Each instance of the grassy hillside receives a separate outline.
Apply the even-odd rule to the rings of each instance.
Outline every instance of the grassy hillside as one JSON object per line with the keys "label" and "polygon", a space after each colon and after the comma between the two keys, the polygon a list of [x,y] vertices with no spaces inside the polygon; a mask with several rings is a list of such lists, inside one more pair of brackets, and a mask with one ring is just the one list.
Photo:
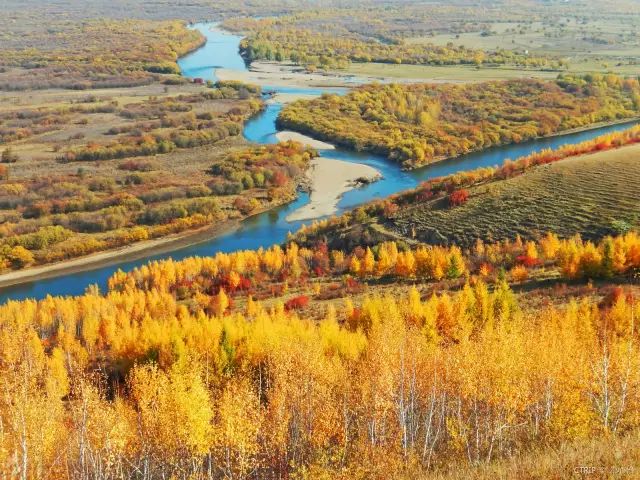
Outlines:
{"label": "grassy hillside", "polygon": [[476,240],[493,241],[517,238],[536,239],[550,230],[566,238],[578,234],[587,239],[598,239],[610,234],[623,233],[637,225],[640,217],[640,148],[638,144],[640,129],[635,127],[626,131],[579,144],[533,154],[497,168],[483,169],[430,180],[416,189],[365,205],[339,218],[325,220],[303,229],[295,237],[298,242],[309,245],[325,240],[332,248],[353,248],[390,239],[404,241],[410,244],[419,241],[435,244],[473,245]]}
{"label": "grassy hillside", "polygon": [[425,202],[400,210],[385,226],[395,233],[431,243],[453,243],[468,246],[478,238],[488,241],[515,237],[532,238],[551,230],[565,237],[579,233],[586,239],[596,239],[615,232],[615,226],[625,222],[636,223],[640,217],[640,144],[629,147],[572,158],[550,165],[539,167],[517,177],[471,188],[469,200],[459,207],[451,208],[441,199]]}

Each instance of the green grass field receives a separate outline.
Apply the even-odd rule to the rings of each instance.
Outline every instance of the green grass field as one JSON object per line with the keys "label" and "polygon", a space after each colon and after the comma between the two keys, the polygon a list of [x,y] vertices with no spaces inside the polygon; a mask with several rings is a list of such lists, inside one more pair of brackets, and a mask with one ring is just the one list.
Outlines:
{"label": "green grass field", "polygon": [[[555,23],[534,22],[529,24],[509,22],[491,24],[487,31],[477,31],[459,34],[447,33],[406,39],[408,43],[446,45],[450,43],[486,50],[506,49],[533,55],[549,55],[565,59],[569,65],[566,71],[576,73],[611,72],[621,75],[637,75],[640,69],[637,63],[640,56],[640,38],[637,34],[637,17],[630,15],[625,21],[606,19],[581,23],[574,18],[560,19]],[[347,72],[356,75],[412,80],[445,81],[472,81],[499,80],[528,77],[543,78],[555,78],[559,72],[539,71],[509,67],[486,67],[478,69],[474,66],[429,66],[368,63],[350,65]]]}
{"label": "green grass field", "polygon": [[637,57],[640,53],[640,41],[637,35],[639,25],[637,16],[630,13],[626,18],[612,17],[584,20],[576,17],[558,18],[552,21],[525,23],[505,22],[489,24],[488,28],[467,33],[444,33],[430,36],[408,38],[408,43],[430,43],[443,46],[450,42],[456,45],[489,50],[506,49],[521,51],[527,50],[533,54],[543,55],[547,54],[573,57],[578,56],[618,56]]}
{"label": "green grass field", "polygon": [[552,79],[557,77],[558,72],[552,71],[545,71],[507,67],[494,68],[488,67],[477,68],[473,66],[464,65],[442,66],[404,65],[376,63],[352,63],[347,70],[347,73],[359,76],[386,78],[443,82],[464,82],[498,80],[522,78],[533,78]]}
{"label": "green grass field", "polygon": [[[415,81],[448,82],[461,82],[503,80],[523,78],[555,79],[561,71],[546,71],[505,66],[497,67],[477,67],[469,65],[434,66],[373,63],[353,63],[347,68],[346,73],[358,76],[376,77],[382,79],[393,79]],[[621,62],[615,58],[583,57],[571,61],[567,70],[563,71],[583,74],[597,72],[603,73],[611,72],[624,76],[636,76],[640,70],[640,66]],[[345,74],[345,70],[337,73]]]}

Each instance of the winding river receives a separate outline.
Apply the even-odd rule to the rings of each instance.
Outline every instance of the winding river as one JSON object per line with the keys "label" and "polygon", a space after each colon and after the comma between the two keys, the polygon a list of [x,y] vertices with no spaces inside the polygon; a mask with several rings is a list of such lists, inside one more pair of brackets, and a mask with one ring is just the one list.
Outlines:
{"label": "winding river", "polygon": [[[218,251],[229,251],[265,247],[285,241],[288,232],[296,231],[303,222],[286,222],[285,217],[308,202],[310,197],[303,193],[294,202],[244,220],[239,229],[192,246],[180,248],[168,253],[146,256],[134,261],[127,261],[78,273],[67,274],[57,277],[34,281],[5,288],[0,291],[0,303],[10,299],[43,298],[48,295],[77,295],[83,293],[90,284],[96,284],[104,291],[109,277],[119,269],[127,271],[150,261],[166,258],[182,259],[191,256],[211,255]],[[509,158],[513,159],[540,150],[583,141],[610,132],[628,128],[629,124],[619,124],[576,133],[542,139],[521,144],[495,148],[445,161],[432,166],[409,172],[401,171],[396,164],[378,156],[356,153],[340,149],[321,152],[321,156],[370,165],[382,172],[383,179],[365,187],[347,192],[338,204],[340,212],[377,197],[384,197],[399,191],[411,188],[430,178],[481,167],[499,165]],[[180,69],[185,77],[216,80],[215,69],[247,70],[245,64],[237,51],[241,37],[217,29],[214,24],[203,23],[194,25],[208,40],[204,46],[179,60]],[[244,132],[246,138],[257,143],[275,143],[275,120],[283,105],[270,102],[262,113],[247,123]],[[294,88],[263,85],[264,90],[282,93],[299,93],[319,95],[327,91],[342,93],[347,89]]]}

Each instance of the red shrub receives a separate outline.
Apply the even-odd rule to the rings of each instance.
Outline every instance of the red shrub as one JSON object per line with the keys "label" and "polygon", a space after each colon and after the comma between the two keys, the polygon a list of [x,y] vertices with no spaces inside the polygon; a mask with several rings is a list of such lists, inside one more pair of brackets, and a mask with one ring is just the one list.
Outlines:
{"label": "red shrub", "polygon": [[238,289],[245,291],[250,289],[252,285],[251,280],[245,277],[241,277],[241,279]]}
{"label": "red shrub", "polygon": [[384,217],[389,218],[396,214],[399,209],[398,205],[390,201],[389,202],[385,202],[384,207]]}
{"label": "red shrub", "polygon": [[361,310],[359,307],[355,307],[357,308],[354,308],[352,313],[350,317],[348,319],[349,323],[353,326],[357,325],[358,322],[361,316]]}
{"label": "red shrub", "polygon": [[297,310],[303,308],[307,306],[309,302],[309,297],[305,295],[301,295],[292,298],[285,303],[285,310],[289,311],[293,310]]}
{"label": "red shrub", "polygon": [[274,175],[271,181],[271,182],[274,186],[281,187],[286,185],[289,180],[289,179],[285,173],[281,171],[277,171]]}
{"label": "red shrub", "polygon": [[347,277],[345,281],[345,283],[348,289],[355,289],[359,287],[360,287],[360,282],[357,280],[351,277]]}
{"label": "red shrub", "polygon": [[463,189],[452,192],[449,196],[449,205],[452,207],[461,205],[467,202],[469,195],[468,190]]}
{"label": "red shrub", "polygon": [[145,161],[127,160],[119,165],[118,167],[120,170],[133,171],[138,171],[147,172],[152,170],[155,168],[151,162]]}
{"label": "red shrub", "polygon": [[516,258],[516,262],[528,268],[534,267],[540,264],[541,263],[539,259],[533,258],[526,255],[521,255]]}
{"label": "red shrub", "polygon": [[247,215],[253,210],[253,206],[251,204],[246,198],[242,197],[237,197],[234,201],[233,205],[235,209],[241,212],[242,214]]}
{"label": "red shrub", "polygon": [[313,272],[316,277],[320,277],[324,275],[325,275],[326,271],[322,266],[318,265],[317,265],[313,267]]}
{"label": "red shrub", "polygon": [[601,301],[599,305],[600,309],[608,309],[615,305],[625,294],[623,287],[619,286],[615,286],[609,290]]}
{"label": "red shrub", "polygon": [[416,199],[418,201],[425,201],[429,200],[434,197],[434,194],[431,189],[424,189],[417,194]]}

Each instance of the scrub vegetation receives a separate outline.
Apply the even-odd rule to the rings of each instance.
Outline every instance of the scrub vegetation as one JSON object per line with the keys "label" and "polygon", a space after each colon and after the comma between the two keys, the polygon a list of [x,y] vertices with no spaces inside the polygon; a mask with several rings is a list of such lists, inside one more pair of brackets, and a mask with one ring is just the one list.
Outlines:
{"label": "scrub vegetation", "polygon": [[[258,19],[243,17],[226,20],[225,27],[249,35],[243,46],[247,60],[290,61],[311,70],[317,69],[347,68],[355,72],[366,72],[375,76],[404,71],[396,65],[469,65],[480,75],[507,76],[515,71],[519,76],[538,75],[540,71],[609,72],[632,75],[636,70],[640,46],[637,33],[640,26],[640,11],[634,2],[622,0],[581,2],[579,6],[568,2],[543,2],[520,0],[507,2],[463,2],[429,3],[399,2],[359,2],[358,6],[322,8],[324,2],[317,2],[313,11],[295,11],[290,15],[262,16]],[[412,71],[421,78],[429,78],[429,67],[418,67]]]}
{"label": "scrub vegetation", "polygon": [[[188,29],[183,21],[164,21],[160,22],[123,20],[94,20],[85,22],[61,24],[57,29],[55,24],[46,34],[35,38],[29,38],[28,43],[0,48],[0,90],[18,90],[52,88],[67,88],[79,90],[110,87],[129,87],[149,84],[161,79],[157,74],[178,74],[179,70],[176,64],[177,58],[200,46],[203,41],[199,33]],[[54,37],[52,44],[48,43],[50,37]]]}
{"label": "scrub vegetation", "polygon": [[[0,230],[0,269],[18,269],[37,264],[44,264],[128,245],[136,242],[225,223],[281,204],[295,198],[297,186],[314,152],[293,142],[270,147],[232,149],[230,154],[219,148],[207,152],[208,169],[177,168],[174,175],[168,169],[173,168],[161,161],[136,158],[98,169],[88,176],[81,166],[75,174],[60,174],[19,179],[8,178],[0,183],[0,215],[2,219]],[[171,159],[189,162],[190,156]],[[237,169],[240,159],[245,168]]]}
{"label": "scrub vegetation", "polygon": [[[256,151],[241,138],[245,122],[263,109],[260,87],[233,82],[191,82],[179,76],[178,58],[203,44],[203,37],[182,20],[113,18],[91,19],[90,15],[107,6],[87,1],[86,10],[71,6],[59,16],[55,5],[43,5],[40,14],[51,13],[43,29],[38,12],[8,7],[0,55],[0,270],[6,271],[67,260],[144,241],[200,231],[205,228],[220,231],[247,216],[292,200],[313,152],[293,142]],[[234,164],[242,159],[244,168]]]}

